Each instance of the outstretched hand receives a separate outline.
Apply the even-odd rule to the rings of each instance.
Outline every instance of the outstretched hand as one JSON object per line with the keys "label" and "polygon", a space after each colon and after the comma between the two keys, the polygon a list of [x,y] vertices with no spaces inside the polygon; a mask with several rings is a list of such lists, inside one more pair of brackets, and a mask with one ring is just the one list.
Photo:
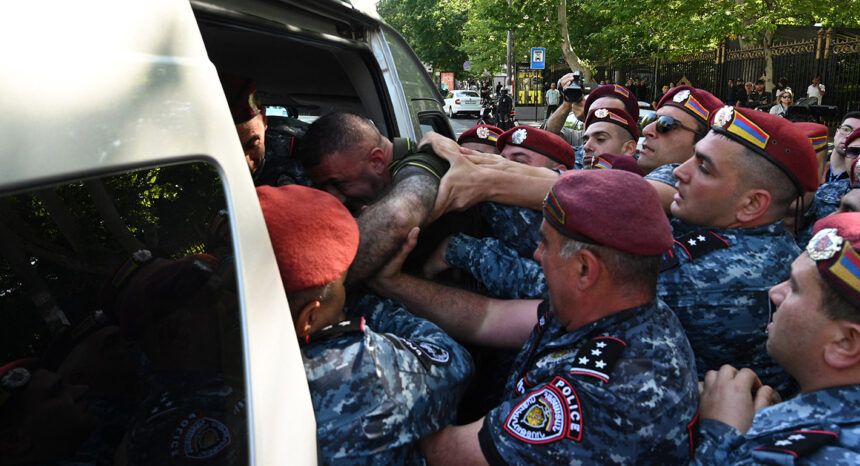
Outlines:
{"label": "outstretched hand", "polygon": [[704,384],[700,397],[700,411],[702,419],[712,419],[728,424],[744,434],[749,430],[756,412],[761,408],[775,404],[781,401],[778,393],[771,387],[763,384],[759,378],[752,370],[745,368],[738,370],[729,365],[723,365],[719,371],[708,371],[705,377]]}

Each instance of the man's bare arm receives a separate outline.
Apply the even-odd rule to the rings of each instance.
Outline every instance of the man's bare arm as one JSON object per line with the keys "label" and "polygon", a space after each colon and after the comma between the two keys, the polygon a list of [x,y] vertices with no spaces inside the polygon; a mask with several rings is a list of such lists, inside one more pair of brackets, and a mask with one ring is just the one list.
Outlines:
{"label": "man's bare arm", "polygon": [[458,340],[490,346],[514,348],[522,348],[537,321],[537,310],[540,300],[500,300],[418,278],[401,272],[402,263],[417,242],[418,228],[414,228],[398,254],[367,284],[381,295],[401,302],[414,314],[427,319],[438,325],[450,335]]}
{"label": "man's bare arm", "polygon": [[478,433],[482,427],[485,418],[481,419],[470,424],[459,426],[449,426],[421,440],[421,446],[428,464],[433,465],[488,465],[481,449],[478,439]]}
{"label": "man's bare arm", "polygon": [[357,219],[360,235],[358,251],[347,276],[347,284],[351,285],[363,282],[374,274],[401,246],[412,228],[424,225],[433,209],[440,181],[422,169],[408,166],[400,170],[389,191],[380,199],[362,211]]}

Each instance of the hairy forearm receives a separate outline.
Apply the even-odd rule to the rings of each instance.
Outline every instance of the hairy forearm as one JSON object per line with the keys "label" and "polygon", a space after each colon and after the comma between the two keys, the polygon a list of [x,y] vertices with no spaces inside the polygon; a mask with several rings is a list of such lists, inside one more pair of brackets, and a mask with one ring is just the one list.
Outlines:
{"label": "hairy forearm", "polygon": [[540,172],[534,172],[525,177],[521,174],[504,171],[493,170],[488,176],[487,182],[489,187],[486,200],[503,204],[513,205],[538,210],[542,209],[543,201],[552,186],[558,178],[559,174],[548,169]]}
{"label": "hairy forearm", "polygon": [[545,126],[546,130],[557,134],[560,133],[572,108],[571,103],[569,102],[563,102],[552,114],[547,120]]}
{"label": "hairy forearm", "polygon": [[411,167],[405,167],[399,174],[390,191],[379,200],[365,209],[357,219],[360,235],[358,251],[347,276],[347,284],[351,285],[363,282],[374,274],[401,246],[412,228],[423,225],[432,210],[438,189],[438,180],[422,171]]}

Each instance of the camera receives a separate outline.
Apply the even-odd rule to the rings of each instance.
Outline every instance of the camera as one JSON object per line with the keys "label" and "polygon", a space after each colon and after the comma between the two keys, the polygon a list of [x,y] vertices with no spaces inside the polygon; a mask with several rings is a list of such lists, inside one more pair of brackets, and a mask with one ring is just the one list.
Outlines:
{"label": "camera", "polygon": [[[569,85],[563,89],[563,97],[565,101],[577,103],[581,101],[583,96],[583,79],[582,74],[579,70],[573,73],[573,79]],[[557,87],[561,88],[561,78],[557,84]]]}

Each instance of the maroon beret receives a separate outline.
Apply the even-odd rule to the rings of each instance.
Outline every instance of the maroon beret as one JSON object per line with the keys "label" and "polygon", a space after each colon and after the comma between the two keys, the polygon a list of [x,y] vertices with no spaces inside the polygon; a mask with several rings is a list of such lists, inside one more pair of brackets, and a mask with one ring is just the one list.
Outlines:
{"label": "maroon beret", "polygon": [[638,140],[639,136],[638,125],[635,119],[625,111],[620,109],[600,108],[595,108],[589,112],[584,123],[586,128],[595,122],[608,122],[620,126],[630,133],[634,140]]}
{"label": "maroon beret", "polygon": [[641,176],[645,176],[636,160],[633,156],[615,154],[603,153],[594,160],[593,168],[598,169],[611,169],[627,171]]}
{"label": "maroon beret", "polygon": [[501,134],[496,144],[498,149],[502,151],[506,145],[512,145],[522,147],[536,152],[546,156],[555,161],[564,165],[569,169],[573,168],[575,163],[575,153],[571,145],[566,142],[562,137],[550,132],[528,126],[517,126]]}
{"label": "maroon beret", "polygon": [[219,73],[219,77],[235,124],[239,124],[247,121],[262,112],[262,106],[260,100],[257,95],[257,90],[255,82],[251,79],[227,73]]}
{"label": "maroon beret", "polygon": [[285,290],[289,293],[325,285],[335,281],[351,264],[356,254],[359,240],[359,230],[356,222],[345,206],[333,196],[323,191],[298,185],[289,185],[280,187],[264,186],[256,188]]}
{"label": "maroon beret", "polygon": [[482,124],[473,127],[463,132],[457,140],[458,144],[469,143],[479,143],[495,147],[500,136],[504,131],[495,126]]}
{"label": "maroon beret", "polygon": [[671,248],[674,242],[671,228],[656,191],[643,177],[622,170],[570,170],[562,174],[552,187],[544,201],[543,216],[546,221],[564,235],[580,241],[601,245],[635,255],[653,256],[662,254]]}
{"label": "maroon beret", "polygon": [[679,108],[683,110],[695,118],[706,127],[712,115],[724,105],[722,101],[707,91],[683,84],[672,89],[662,98],[658,104],[657,109],[667,105]]}
{"label": "maroon beret", "polygon": [[844,143],[846,147],[859,138],[860,138],[860,128],[856,129],[846,137]]}
{"label": "maroon beret", "polygon": [[782,170],[789,178],[800,193],[816,191],[818,185],[818,174],[816,154],[806,134],[798,131],[794,123],[781,117],[751,109],[726,106],[712,115],[712,130],[744,146],[768,160]]}
{"label": "maroon beret", "polygon": [[611,84],[600,86],[592,90],[587,97],[584,106],[585,115],[589,113],[592,105],[596,100],[602,97],[613,97],[618,99],[623,102],[628,113],[633,117],[634,121],[638,120],[639,116],[639,105],[635,95],[625,87],[620,85]]}
{"label": "maroon beret", "polygon": [[808,244],[806,250],[807,254],[815,263],[822,277],[829,283],[844,297],[854,305],[860,307],[860,252],[860,213],[856,212],[839,213],[824,217],[815,223],[813,229],[814,235]]}
{"label": "maroon beret", "polygon": [[828,132],[828,128],[824,125],[818,123],[808,122],[796,122],[795,124],[797,128],[806,135],[816,152],[825,149],[827,146]]}

